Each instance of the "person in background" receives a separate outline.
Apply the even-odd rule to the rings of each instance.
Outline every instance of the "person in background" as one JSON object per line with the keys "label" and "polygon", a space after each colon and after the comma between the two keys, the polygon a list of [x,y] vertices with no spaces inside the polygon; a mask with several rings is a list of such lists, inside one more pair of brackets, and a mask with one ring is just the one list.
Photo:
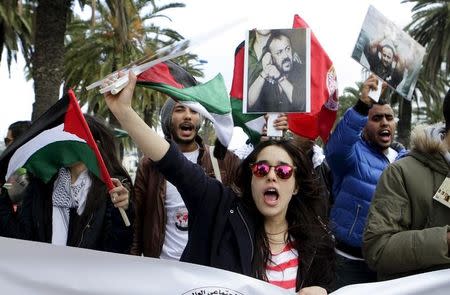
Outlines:
{"label": "person in background", "polygon": [[129,253],[132,240],[132,226],[126,227],[117,207],[123,207],[132,223],[134,214],[130,198],[132,194],[131,179],[121,164],[116,153],[114,136],[111,130],[99,119],[85,114],[86,120],[109,172],[113,177],[114,189],[108,192],[106,185],[81,162],[77,162],[67,167],[61,167],[57,175],[47,184],[32,175],[19,211],[15,215],[12,209],[11,198],[6,190],[0,197],[0,231],[4,236],[48,243],[98,250],[121,253]]}
{"label": "person in background", "polygon": [[4,139],[5,147],[7,147],[16,139],[31,127],[31,121],[16,121],[9,126],[8,129],[6,137]]}
{"label": "person in background", "polygon": [[[131,253],[135,255],[142,255],[150,257],[179,260],[188,240],[188,231],[189,213],[178,191],[156,168],[152,160],[145,157],[139,163],[135,181],[136,203],[136,217],[134,238]],[[176,102],[169,97],[161,110],[161,125],[165,137],[174,141],[179,149],[191,162],[196,163],[203,167],[206,173],[211,176],[215,176],[212,161],[210,147],[206,145],[198,134],[202,120],[200,114],[181,104]],[[218,160],[221,178],[224,184],[230,185],[240,160],[230,152],[227,152],[223,160]]]}
{"label": "person in background", "polygon": [[[180,193],[159,171],[152,160],[147,157],[143,157],[139,164],[134,185],[136,197],[136,214],[135,227],[131,254],[164,259],[179,260],[188,240],[189,215]],[[161,125],[165,138],[172,140],[187,159],[200,165],[208,175],[215,176],[212,160],[214,159],[209,146],[205,144],[198,133],[203,120],[202,116],[198,113],[169,97],[161,109],[160,115]],[[226,185],[230,185],[240,161],[238,157],[228,151],[218,161],[218,168],[222,182]],[[186,87],[197,86],[197,82],[192,75],[185,75],[180,66],[174,63],[167,63],[173,75],[177,77],[179,82]]]}
{"label": "person in background", "polygon": [[326,147],[325,155],[333,176],[333,188],[332,193],[334,201],[330,214],[332,229],[336,239],[337,263],[337,277],[335,289],[346,285],[376,281],[376,274],[369,269],[362,255],[362,237],[368,211],[376,185],[382,172],[389,164],[403,156],[406,152],[404,147],[393,141],[396,125],[394,118],[394,113],[390,105],[382,102],[375,103],[368,96],[369,90],[379,87],[377,79],[373,74],[364,82],[361,92],[361,96],[354,107],[347,110],[331,135]]}
{"label": "person in background", "polygon": [[[28,175],[26,169],[22,168],[12,177],[14,178],[7,181],[10,183],[5,186],[10,189],[10,193],[15,197],[11,198],[13,206],[13,210],[16,212],[20,206],[22,201],[24,191],[29,182]],[[4,143],[6,148],[13,143],[13,141],[19,137],[29,129],[31,125],[31,121],[16,121],[9,126],[6,137],[4,139]],[[2,188],[0,190],[7,189],[3,186],[6,184],[2,184]]]}
{"label": "person in background", "polygon": [[447,185],[441,186],[448,177],[450,172],[450,89],[444,100],[443,109],[445,124],[441,123],[429,126],[420,125],[415,128],[411,135],[411,151],[407,156],[392,164],[383,172],[377,186],[370,208],[364,233],[363,253],[370,267],[376,271],[380,280],[391,279],[439,269],[450,269],[450,208],[432,198],[440,188],[445,194],[450,193]]}

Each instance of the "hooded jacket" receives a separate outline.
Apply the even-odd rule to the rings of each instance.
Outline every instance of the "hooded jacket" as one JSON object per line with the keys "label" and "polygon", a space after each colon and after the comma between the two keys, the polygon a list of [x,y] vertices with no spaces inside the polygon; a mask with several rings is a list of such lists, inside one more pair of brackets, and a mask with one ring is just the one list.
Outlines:
{"label": "hooded jacket", "polygon": [[411,135],[412,149],[408,156],[390,165],[383,173],[377,186],[370,210],[364,235],[363,254],[370,267],[377,271],[379,279],[387,279],[414,274],[422,272],[450,267],[449,246],[447,242],[447,234],[450,222],[450,209],[432,198],[450,171],[448,162],[444,156],[448,155],[447,146],[440,136],[434,136],[444,130],[443,125],[429,127],[419,126],[415,128]]}

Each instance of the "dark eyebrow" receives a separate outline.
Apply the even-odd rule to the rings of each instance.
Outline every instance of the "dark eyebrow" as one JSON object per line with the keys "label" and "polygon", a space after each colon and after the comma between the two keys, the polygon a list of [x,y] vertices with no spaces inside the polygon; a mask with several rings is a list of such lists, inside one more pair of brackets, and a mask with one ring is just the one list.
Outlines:
{"label": "dark eyebrow", "polygon": [[[285,164],[287,165],[291,165],[291,166],[295,164],[291,164],[283,161],[277,161],[275,165],[281,165]],[[261,160],[254,162],[257,163],[263,163],[268,164],[270,165],[269,161],[265,160]]]}
{"label": "dark eyebrow", "polygon": [[394,114],[390,113],[376,113],[371,116],[373,117],[379,117],[390,116],[394,116]]}

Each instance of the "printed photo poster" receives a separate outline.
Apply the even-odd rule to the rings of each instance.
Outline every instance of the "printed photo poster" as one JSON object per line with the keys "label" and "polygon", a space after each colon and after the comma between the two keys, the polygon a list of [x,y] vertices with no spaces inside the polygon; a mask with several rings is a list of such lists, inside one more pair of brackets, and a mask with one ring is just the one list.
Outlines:
{"label": "printed photo poster", "polygon": [[433,197],[433,198],[442,204],[450,208],[450,178],[448,177],[446,177],[444,181],[441,185],[436,193]]}
{"label": "printed photo poster", "polygon": [[247,32],[244,67],[244,90],[243,113],[275,113],[282,112],[286,113],[311,112],[310,85],[310,29],[303,28],[301,29],[277,29],[261,30],[255,29]]}
{"label": "printed photo poster", "polygon": [[412,96],[425,53],[425,48],[383,15],[376,9],[370,5],[366,15],[352,54],[352,58],[383,80],[405,98],[411,100]]}

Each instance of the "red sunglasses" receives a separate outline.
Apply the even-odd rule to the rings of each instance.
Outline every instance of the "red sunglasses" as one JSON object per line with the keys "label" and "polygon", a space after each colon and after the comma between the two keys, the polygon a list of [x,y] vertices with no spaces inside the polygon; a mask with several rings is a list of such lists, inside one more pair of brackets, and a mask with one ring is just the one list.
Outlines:
{"label": "red sunglasses", "polygon": [[263,162],[257,162],[250,165],[251,170],[254,176],[259,177],[263,177],[267,175],[270,171],[271,168],[274,167],[275,174],[281,179],[289,179],[292,175],[296,167],[294,167],[288,164],[281,164],[274,166],[269,165],[267,162],[261,161]]}

